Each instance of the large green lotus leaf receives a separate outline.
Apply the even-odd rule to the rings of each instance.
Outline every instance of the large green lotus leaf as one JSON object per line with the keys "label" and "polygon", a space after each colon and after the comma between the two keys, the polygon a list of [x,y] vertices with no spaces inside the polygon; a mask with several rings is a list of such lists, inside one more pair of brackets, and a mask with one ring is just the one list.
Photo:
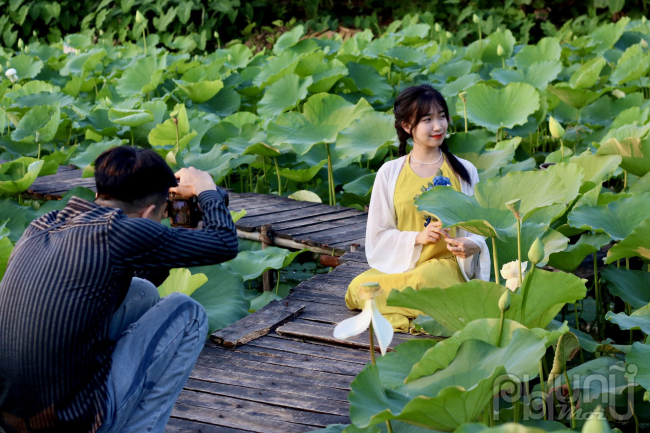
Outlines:
{"label": "large green lotus leaf", "polygon": [[[500,348],[479,340],[471,339],[463,342],[450,363],[430,376],[423,377],[392,389],[386,389],[381,386],[380,371],[381,367],[367,366],[352,382],[349,396],[351,421],[360,428],[378,424],[390,419],[394,419],[441,431],[451,431],[465,423],[476,419],[492,396],[494,381],[502,374],[511,374],[515,376],[534,375],[539,360],[546,350],[544,340],[525,328],[516,331],[508,346]],[[402,359],[396,359],[401,364],[407,363]]]}
{"label": "large green lotus leaf", "polygon": [[545,170],[555,174],[559,177],[566,188],[566,195],[564,198],[564,203],[570,203],[578,196],[585,174],[585,172],[583,168],[577,164],[561,162],[551,166]]}
{"label": "large green lotus leaf", "polygon": [[154,120],[154,116],[150,111],[146,110],[127,109],[111,108],[109,111],[108,116],[111,121],[118,124],[128,126],[133,128],[144,124]]}
{"label": "large green lotus leaf", "polygon": [[[474,124],[485,127],[494,133],[500,128],[512,128],[516,125],[521,125],[527,122],[528,116],[533,114],[539,107],[540,102],[539,95],[534,87],[525,83],[510,83],[500,90],[495,89],[483,84],[477,84],[469,89],[466,96],[467,104],[467,117]],[[495,105],[501,108],[495,111]]]}
{"label": "large green lotus leaf", "polygon": [[650,108],[642,108],[637,106],[625,109],[618,114],[612,123],[610,127],[610,131],[613,130],[618,129],[626,125],[634,125],[632,124],[642,125],[646,124],[650,115]]}
{"label": "large green lotus leaf", "polygon": [[17,56],[11,57],[8,62],[10,68],[16,69],[16,74],[19,80],[26,79],[32,79],[36,77],[44,66],[43,62],[39,60],[36,60],[30,56],[25,54],[22,54]]}
{"label": "large green lotus leaf", "polygon": [[562,51],[559,40],[552,37],[545,37],[539,41],[536,45],[529,45],[523,46],[521,50],[515,55],[515,63],[519,69],[531,67],[534,63],[542,61],[551,61],[560,59]]}
{"label": "large green lotus leaf", "polygon": [[258,115],[266,117],[274,117],[294,107],[308,95],[308,88],[313,82],[312,76],[301,79],[298,75],[291,73],[283,77],[266,88],[264,95],[258,103]]}
{"label": "large green lotus leaf", "polygon": [[500,69],[495,69],[490,74],[503,85],[513,82],[521,82],[530,84],[541,91],[545,90],[550,82],[556,79],[558,75],[562,70],[562,63],[558,60],[548,60],[534,63],[532,66],[524,70]]}
{"label": "large green lotus leaf", "polygon": [[396,46],[387,50],[380,55],[388,59],[394,64],[400,68],[403,68],[416,65],[421,65],[425,63],[427,59],[426,53],[420,50],[411,47],[403,46]]}
{"label": "large green lotus leaf", "polygon": [[617,65],[614,71],[610,76],[610,82],[616,85],[621,85],[638,79],[644,76],[650,67],[650,56],[644,53],[641,44],[636,44],[629,47],[618,60]]}
{"label": "large green lotus leaf", "polygon": [[[477,280],[472,280],[445,289],[437,288],[423,288],[418,291],[408,288],[402,292],[392,291],[387,300],[388,305],[417,309],[436,320],[452,331],[459,331],[472,321],[483,318],[500,318],[498,300],[507,289],[503,286],[494,283]],[[531,279],[526,302],[526,311],[524,315],[524,325],[530,328],[545,328],[565,304],[584,298],[586,289],[582,280],[572,274],[548,272],[538,269],[533,273],[528,273],[523,280]],[[506,313],[506,319],[520,320],[522,297],[514,292],[511,296],[511,307]]]}
{"label": "large green lotus leaf", "polygon": [[5,96],[11,99],[15,100],[23,96],[45,93],[55,93],[60,92],[61,88],[46,82],[37,80],[33,80],[26,83],[22,85],[16,84],[14,88],[10,91],[5,94]]}
{"label": "large green lotus leaf", "polygon": [[356,120],[349,126],[338,134],[335,150],[338,155],[341,159],[351,158],[363,155],[370,159],[374,158],[378,150],[383,147],[392,145],[396,140],[396,134],[393,122],[394,117],[380,112],[372,112]]}
{"label": "large green lotus leaf", "polygon": [[203,154],[191,152],[186,153],[183,157],[183,161],[186,166],[190,166],[207,172],[211,174],[217,183],[220,181],[231,172],[231,160],[236,158],[237,154],[221,150],[221,145],[215,145],[211,151]]}
{"label": "large green lotus leaf", "polygon": [[33,94],[17,98],[14,102],[16,106],[23,108],[26,107],[32,107],[38,105],[52,105],[59,104],[59,106],[69,106],[74,102],[74,98],[57,91],[56,93],[45,93]]}
{"label": "large green lotus leaf", "polygon": [[589,41],[587,45],[588,48],[592,48],[592,52],[596,54],[601,54],[613,47],[616,42],[618,41],[625,31],[627,25],[631,19],[627,17],[623,17],[615,23],[610,23],[600,26],[589,35]]}
{"label": "large green lotus leaf", "polygon": [[313,77],[312,75],[313,83],[308,87],[309,92],[314,93],[328,92],[336,83],[338,80],[347,76],[349,71],[342,62],[337,59],[334,59],[329,62],[322,62],[317,65],[313,72]]}
{"label": "large green lotus leaf", "polygon": [[[489,63],[495,66],[502,65],[503,58],[508,59],[512,55],[516,41],[510,30],[501,31],[494,32],[480,45],[484,45],[487,41],[487,45],[482,51],[481,59],[483,63]],[[504,52],[503,56],[498,55],[498,48],[500,44]]]}
{"label": "large green lotus leaf", "polygon": [[267,131],[270,141],[290,144],[294,151],[300,155],[306,154],[314,145],[322,143],[333,143],[339,133],[354,121],[373,112],[372,107],[363,99],[354,105],[337,95],[321,93],[313,96],[308,99],[303,108],[303,113],[295,112],[284,113],[273,122],[269,123]]}
{"label": "large green lotus leaf", "polygon": [[441,92],[446,98],[458,95],[460,93],[468,89],[480,81],[480,76],[477,74],[467,74],[451,82],[446,84],[441,90]]}
{"label": "large green lotus leaf", "polygon": [[39,160],[31,163],[27,166],[20,161],[2,164],[2,174],[0,174],[0,194],[5,195],[11,195],[21,193],[28,189],[38,176],[44,163],[44,161]]}
{"label": "large green lotus leaf", "polygon": [[298,25],[290,31],[283,33],[278,39],[275,44],[273,48],[273,54],[279,55],[287,49],[293,46],[299,42],[304,33],[304,28],[302,25]]}
{"label": "large green lotus leaf", "polygon": [[253,84],[260,89],[262,89],[277,81],[284,76],[294,72],[297,65],[300,60],[301,56],[291,51],[287,51],[278,57],[273,58],[265,65],[257,76],[253,80]]}
{"label": "large green lotus leaf", "polygon": [[171,117],[163,123],[156,126],[150,133],[148,137],[149,143],[153,146],[161,146],[176,145],[179,139],[179,154],[184,149],[192,138],[197,135],[196,131],[191,131],[186,109],[184,104],[178,104],[173,108],[177,113],[177,125]]}
{"label": "large green lotus leaf", "polygon": [[641,177],[650,172],[650,138],[641,139],[634,137],[630,137],[620,141],[615,138],[610,139],[601,145],[597,152],[600,155],[619,155],[622,159],[620,167],[637,176]]}
{"label": "large green lotus leaf", "polygon": [[11,241],[8,237],[4,237],[0,239],[0,281],[3,277],[7,266],[8,260],[13,250],[13,245]]}
{"label": "large green lotus leaf", "polygon": [[570,78],[569,83],[573,89],[583,89],[591,87],[595,85],[599,78],[601,71],[607,62],[603,57],[596,57],[583,64],[579,69],[574,72]]}
{"label": "large green lotus leaf", "polygon": [[620,199],[603,206],[583,206],[573,209],[568,216],[568,222],[570,226],[579,228],[588,227],[594,230],[604,231],[614,240],[621,241],[631,234],[634,229],[638,227],[640,223],[650,217],[650,193],[639,193],[629,197]]}
{"label": "large green lotus leaf", "polygon": [[71,74],[75,76],[82,77],[86,72],[93,71],[95,68],[107,54],[106,50],[102,49],[94,49],[84,53],[82,53],[74,56],[68,57],[68,60],[63,68],[58,71],[61,75],[66,76]]}
{"label": "large green lotus leaf", "polygon": [[376,173],[371,173],[366,175],[362,176],[351,182],[344,185],[343,190],[347,193],[353,194],[358,196],[363,197],[369,194],[372,190],[376,176]]}
{"label": "large green lotus leaf", "polygon": [[352,62],[348,62],[347,67],[349,71],[348,76],[341,80],[352,92],[359,92],[364,95],[371,96],[375,96],[377,100],[384,102],[391,98],[394,93],[393,87],[388,83],[386,78],[380,75],[378,71],[373,67],[368,65]]}
{"label": "large green lotus leaf", "polygon": [[219,91],[213,98],[198,106],[200,110],[220,116],[227,116],[235,112],[240,108],[241,102],[241,97],[234,88],[226,88]]}
{"label": "large green lotus leaf", "polygon": [[[563,251],[567,248],[569,239],[557,231],[549,228],[550,221],[553,217],[549,215],[544,215],[548,218],[542,222],[535,222],[528,220],[522,224],[521,241],[521,249],[523,254],[522,261],[526,259],[525,253],[529,250],[537,238],[540,238],[544,247],[544,257],[538,264],[540,267],[546,265],[549,259],[551,254]],[[517,237],[516,232],[510,231],[507,236],[496,239],[498,259],[498,263],[502,265],[518,259]],[[566,209],[562,204],[557,208]],[[540,212],[540,218],[544,213]],[[565,213],[562,210],[560,214]]]}
{"label": "large green lotus leaf", "polygon": [[632,193],[650,192],[650,172],[642,177],[637,179],[629,188],[628,191]]}
{"label": "large green lotus leaf", "polygon": [[607,281],[607,289],[614,295],[619,297],[636,309],[640,308],[650,303],[650,273],[611,266],[607,266],[601,272],[602,277]]}
{"label": "large green lotus leaf", "polygon": [[253,143],[240,136],[227,139],[221,148],[223,150],[227,150],[237,155],[259,155],[269,157],[277,157],[281,154],[279,150],[262,142]]}
{"label": "large green lotus leaf", "polygon": [[514,158],[515,150],[514,146],[507,149],[486,151],[480,154],[465,154],[459,155],[460,157],[468,160],[474,164],[477,169],[480,181],[487,180],[496,176],[499,174],[501,169],[507,166],[509,162]]}
{"label": "large green lotus leaf", "polygon": [[640,223],[627,237],[608,251],[606,262],[608,264],[624,258],[636,257],[640,257],[650,261],[650,217]]}
{"label": "large green lotus leaf", "polygon": [[650,346],[639,342],[634,342],[632,349],[627,355],[625,361],[627,366],[636,366],[638,369],[636,375],[633,380],[647,390],[650,389]]}
{"label": "large green lotus leaf", "polygon": [[650,304],[633,311],[630,316],[622,312],[617,314],[613,313],[613,311],[608,311],[606,315],[606,319],[618,325],[623,330],[642,330],[644,334],[650,334]]}
{"label": "large green lotus leaf", "polygon": [[[500,319],[477,319],[468,324],[465,328],[427,350],[413,366],[405,381],[407,383],[424,376],[429,376],[450,363],[463,342],[472,339],[480,340],[499,347],[505,347],[509,345],[514,333],[518,329],[527,329],[517,321],[505,319],[501,335],[499,335],[499,325]],[[545,339],[545,346],[549,347],[563,334],[570,330],[565,323],[561,328],[552,331],[536,328],[530,330],[541,338]]]}
{"label": "large green lotus leaf", "polygon": [[117,138],[112,140],[95,143],[91,143],[82,151],[78,152],[76,156],[69,161],[78,167],[83,169],[91,165],[102,152],[116,146],[122,145],[125,141],[124,141]]}
{"label": "large green lotus leaf", "polygon": [[192,293],[191,297],[201,304],[206,311],[209,321],[209,334],[215,331],[226,327],[240,319],[248,315],[249,300],[245,297],[244,286],[241,276],[219,265],[206,266],[190,268],[191,274],[204,274],[208,279],[208,281]]}
{"label": "large green lotus leaf", "polygon": [[45,161],[46,163],[50,162],[54,162],[60,166],[64,165],[68,165],[70,160],[75,153],[79,145],[74,145],[67,148],[63,147],[56,151],[42,157],[41,159]]}
{"label": "large green lotus leaf", "polygon": [[192,82],[188,82],[180,80],[173,80],[176,84],[194,103],[199,104],[205,103],[216,95],[224,86],[223,81],[219,80]]}
{"label": "large green lotus leaf", "polygon": [[601,93],[583,89],[575,89],[570,87],[568,83],[560,83],[554,86],[549,85],[546,90],[556,96],[564,102],[574,108],[580,110],[598,99],[601,95]]}
{"label": "large green lotus leaf", "polygon": [[180,268],[176,269],[172,269],[167,279],[157,288],[161,298],[175,292],[182,293],[190,297],[194,291],[207,282],[208,278],[204,274],[198,273],[193,274],[187,269]]}
{"label": "large green lotus leaf", "polygon": [[143,57],[139,59],[127,67],[121,78],[117,80],[116,90],[119,95],[125,98],[137,96],[154,90],[163,80],[162,76],[166,65],[166,54],[160,57],[154,56]]}
{"label": "large green lotus leaf", "polygon": [[571,273],[575,271],[589,254],[597,252],[603,245],[607,244],[610,240],[609,236],[603,233],[595,234],[583,234],[575,245],[569,245],[565,251],[557,252],[551,255],[547,264],[559,270]]}
{"label": "large green lotus leaf", "polygon": [[280,269],[289,265],[297,255],[306,250],[292,252],[286,249],[274,247],[269,247],[265,249],[256,251],[246,251],[242,252],[234,259],[221,265],[241,275],[244,281],[252,280],[258,277],[268,270],[273,269]]}
{"label": "large green lotus leaf", "polygon": [[24,115],[12,133],[12,139],[16,141],[21,141],[41,143],[46,143],[52,141],[59,127],[60,117],[60,109],[58,104],[51,106],[34,106]]}
{"label": "large green lotus leaf", "polygon": [[320,171],[327,161],[323,160],[318,164],[307,169],[302,169],[294,170],[286,168],[279,170],[280,177],[281,176],[291,180],[298,182],[303,183],[309,182]]}
{"label": "large green lotus leaf", "polygon": [[[518,423],[510,422],[493,427],[489,427],[483,424],[474,423],[466,424],[457,429],[454,433],[536,433],[559,432],[569,431],[569,429],[559,422],[555,421],[537,421],[539,422],[524,421],[522,424]],[[610,433],[603,430],[602,433]],[[591,431],[587,431],[584,433],[588,433]]]}
{"label": "large green lotus leaf", "polygon": [[611,177],[621,162],[621,157],[617,155],[603,155],[583,154],[583,155],[571,157],[568,162],[576,164],[583,168],[584,172],[583,184],[579,192],[583,193],[592,189],[596,186],[600,186],[603,182]]}

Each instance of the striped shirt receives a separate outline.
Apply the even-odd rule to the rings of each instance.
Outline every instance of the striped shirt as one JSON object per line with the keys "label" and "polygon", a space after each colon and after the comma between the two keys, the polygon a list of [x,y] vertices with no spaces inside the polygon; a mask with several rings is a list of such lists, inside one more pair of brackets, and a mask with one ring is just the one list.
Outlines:
{"label": "striped shirt", "polygon": [[107,399],[107,379],[111,366],[111,355],[116,344],[107,337],[109,324],[114,312],[125,297],[135,272],[214,264],[236,257],[238,243],[235,226],[225,205],[221,191],[204,191],[199,197],[204,227],[200,230],[166,227],[149,219],[128,217],[119,209],[103,207],[76,197],[72,198],[63,210],[51,212],[32,222],[14,249],[4,277],[0,283],[0,424],[7,432],[50,431],[83,432],[95,430],[102,423]]}

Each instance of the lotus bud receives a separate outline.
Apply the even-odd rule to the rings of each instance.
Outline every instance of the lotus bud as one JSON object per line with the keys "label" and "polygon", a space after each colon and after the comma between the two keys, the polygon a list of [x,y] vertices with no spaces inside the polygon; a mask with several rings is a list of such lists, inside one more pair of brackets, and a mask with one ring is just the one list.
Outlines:
{"label": "lotus bud", "polygon": [[28,46],[24,48],[24,52],[27,53],[31,52],[30,51],[30,49]]}
{"label": "lotus bud", "polygon": [[536,238],[528,252],[528,257],[531,262],[535,265],[539,263],[543,260],[544,256],[544,248],[543,244],[540,239],[541,238]]}
{"label": "lotus bud", "polygon": [[644,16],[642,16],[642,20],[641,18],[643,24],[645,24],[647,22],[647,18]]}
{"label": "lotus bud", "polygon": [[436,32],[440,32],[441,31],[441,27],[439,23],[436,23],[434,27],[434,28]]}
{"label": "lotus bud", "polygon": [[16,82],[17,78],[17,73],[16,69],[12,68],[10,68],[5,72],[5,76],[14,83]]}
{"label": "lotus bud", "polygon": [[213,34],[214,37],[218,39],[219,38],[219,34],[216,30]]}
{"label": "lotus bud", "polygon": [[224,144],[224,146],[223,144],[220,148],[221,151],[227,151],[229,150],[228,146]]}
{"label": "lotus bud", "polygon": [[105,99],[105,103],[108,108],[109,106],[109,108],[113,106],[113,104],[110,98],[106,97]]}
{"label": "lotus bud", "polygon": [[478,24],[480,22],[480,18],[475,14],[473,14],[472,19],[475,24]]}
{"label": "lotus bud", "polygon": [[99,33],[100,36],[103,36],[104,33],[102,29],[100,29],[98,33]]}
{"label": "lotus bud", "polygon": [[618,99],[624,98],[626,95],[624,92],[618,89],[616,89],[611,92],[613,96],[614,96]]}
{"label": "lotus bud", "polygon": [[582,431],[592,433],[611,433],[612,429],[610,428],[606,417],[600,405],[598,405],[594,411],[590,414],[583,426]]}
{"label": "lotus bud", "polygon": [[39,210],[41,205],[38,201],[32,200],[31,205],[34,210]]}
{"label": "lotus bud", "polygon": [[515,217],[519,218],[519,213],[521,201],[521,199],[517,198],[518,199],[511,200],[505,203],[506,208],[508,209],[515,214]]}
{"label": "lotus bud", "polygon": [[643,401],[650,401],[650,394],[647,390],[644,394],[643,399]]}
{"label": "lotus bud", "polygon": [[564,137],[565,133],[564,129],[558,121],[551,116],[549,120],[549,129],[551,133],[552,136],[557,139]]}
{"label": "lotus bud", "polygon": [[24,47],[24,43],[22,39],[20,38],[19,37],[17,44],[18,48],[22,50]]}
{"label": "lotus bud", "polygon": [[34,37],[37,37],[38,35],[37,31],[35,30],[34,29],[32,33]]}
{"label": "lotus bud", "polygon": [[445,35],[447,39],[451,39],[453,36],[451,32],[447,31],[446,30]]}
{"label": "lotus bud", "polygon": [[145,21],[145,19],[143,15],[141,14],[139,10],[137,12],[136,10],[136,15],[135,19],[136,23],[141,24]]}
{"label": "lotus bud", "polygon": [[507,311],[510,307],[511,303],[511,299],[510,290],[506,290],[501,296],[498,302],[499,309],[503,312]]}
{"label": "lotus bud", "polygon": [[648,44],[646,40],[644,39],[642,39],[640,43],[643,48],[648,48]]}
{"label": "lotus bud", "polygon": [[501,44],[499,44],[497,48],[497,55],[500,57],[504,57],[505,55],[505,51]]}

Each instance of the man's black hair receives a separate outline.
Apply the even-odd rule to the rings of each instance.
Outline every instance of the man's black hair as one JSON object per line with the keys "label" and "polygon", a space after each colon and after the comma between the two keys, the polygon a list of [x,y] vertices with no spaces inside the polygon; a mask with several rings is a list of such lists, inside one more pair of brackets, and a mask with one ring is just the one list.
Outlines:
{"label": "man's black hair", "polygon": [[149,204],[163,205],[167,199],[169,187],[177,186],[177,181],[173,172],[163,158],[152,150],[135,148],[131,146],[120,146],[105,151],[95,159],[95,176],[98,198],[119,201],[137,208]]}

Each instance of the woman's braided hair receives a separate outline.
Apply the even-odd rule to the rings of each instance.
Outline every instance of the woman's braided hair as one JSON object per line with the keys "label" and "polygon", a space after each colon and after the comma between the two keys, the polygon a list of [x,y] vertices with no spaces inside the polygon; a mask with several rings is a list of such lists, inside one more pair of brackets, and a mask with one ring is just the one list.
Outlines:
{"label": "woman's braided hair", "polygon": [[[394,105],[395,127],[400,144],[398,150],[400,156],[406,156],[407,140],[413,136],[402,127],[403,123],[412,125],[411,131],[420,121],[420,120],[430,112],[432,108],[442,109],[447,119],[450,120],[448,106],[442,94],[428,84],[422,84],[422,85],[411,87],[404,90],[399,94],[395,101]],[[448,162],[456,174],[463,180],[471,185],[471,179],[467,170],[464,166],[450,151],[446,142],[443,142],[440,148],[443,152]]]}

